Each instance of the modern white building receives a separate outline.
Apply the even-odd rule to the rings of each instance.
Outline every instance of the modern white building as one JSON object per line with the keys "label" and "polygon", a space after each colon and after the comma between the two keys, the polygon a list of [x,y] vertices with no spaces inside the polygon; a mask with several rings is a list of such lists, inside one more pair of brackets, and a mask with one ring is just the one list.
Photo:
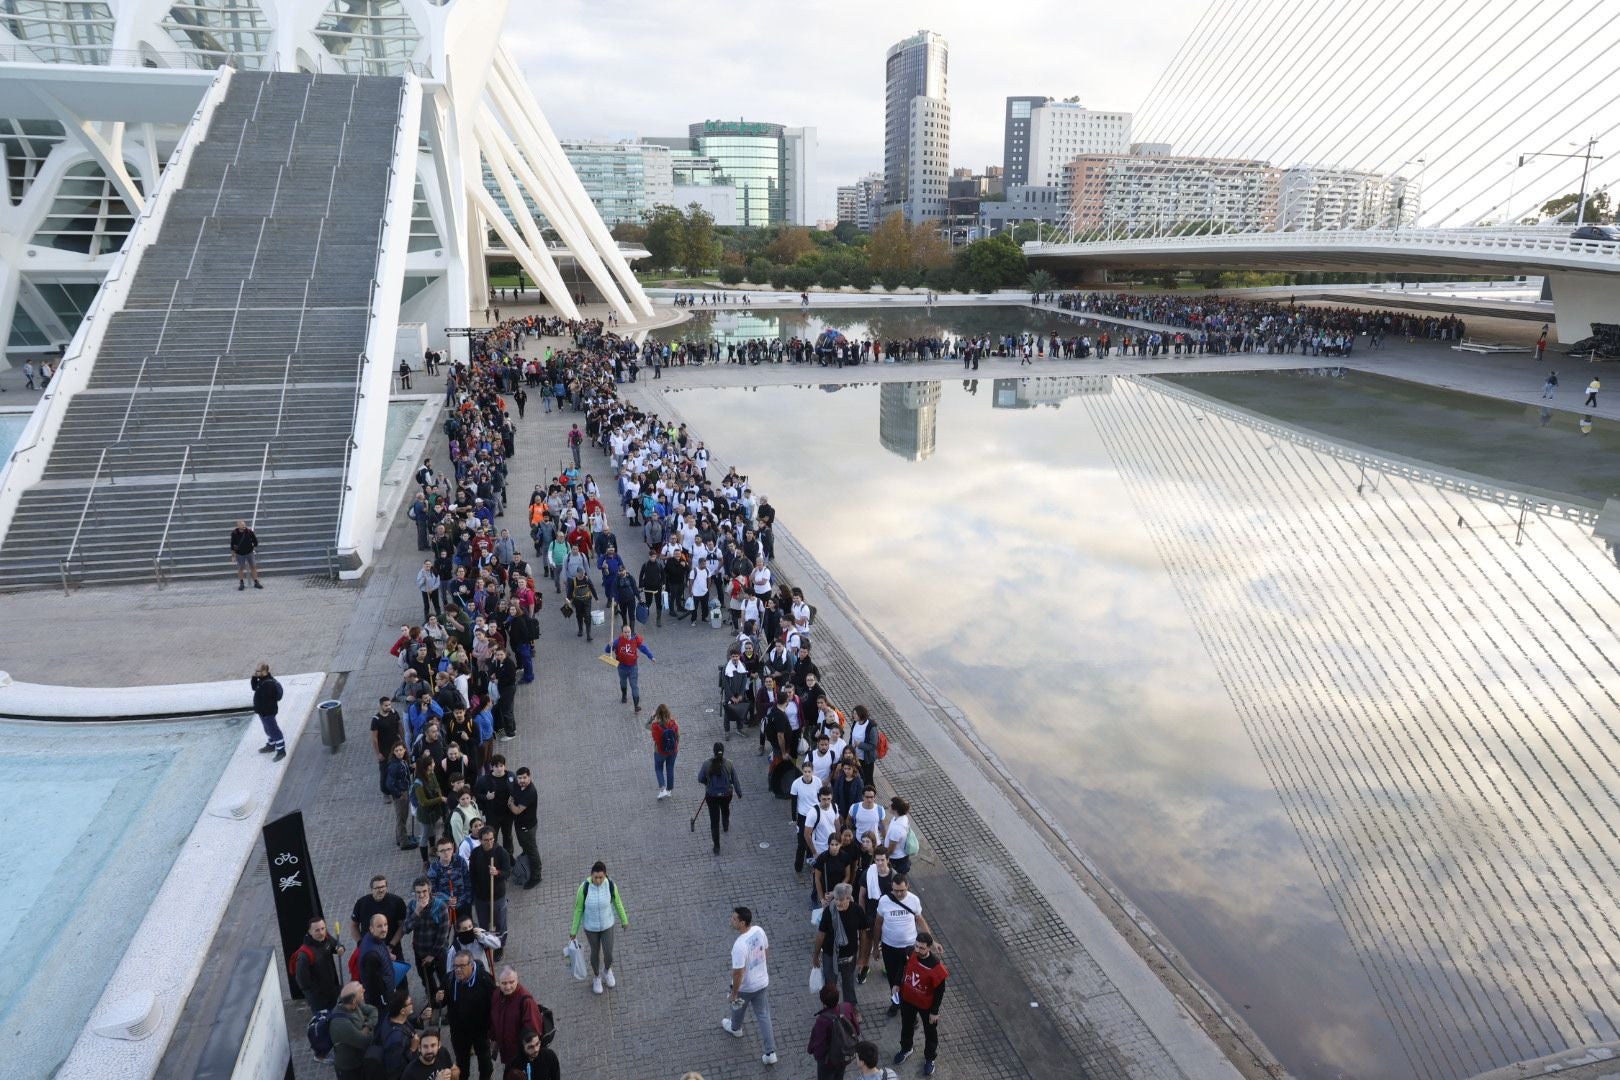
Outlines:
{"label": "modern white building", "polygon": [[863,231],[870,231],[880,219],[883,203],[884,181],[882,173],[872,172],[862,177],[853,184],[837,187],[837,222],[850,222]]}
{"label": "modern white building", "polygon": [[1282,170],[1279,197],[1278,229],[1287,230],[1325,230],[1390,228],[1413,225],[1421,208],[1421,191],[1416,181],[1403,176],[1307,165],[1297,165]]}
{"label": "modern white building", "polygon": [[1128,113],[1091,110],[1071,99],[1062,101],[1048,101],[1030,109],[1028,135],[1028,184],[1059,187],[1064,181],[1064,167],[1076,157],[1097,154],[1123,154],[1130,150],[1132,115]]}
{"label": "modern white building", "polygon": [[1281,171],[1263,161],[1179,155],[1127,155],[1082,155],[1067,164],[1065,174],[1069,221],[1076,234],[1134,235],[1208,229],[1243,232],[1270,230],[1276,226]]}
{"label": "modern white building", "polygon": [[666,146],[634,141],[609,142],[563,141],[564,152],[597,211],[608,225],[641,221],[646,213],[656,206],[685,204],[676,202],[671,150]]}
{"label": "modern white building", "polygon": [[910,222],[942,222],[946,215],[950,169],[950,112],[947,98],[948,47],[942,35],[924,30],[890,47],[886,59],[884,194],[883,216],[899,211]]}
{"label": "modern white building", "polygon": [[740,224],[737,215],[737,200],[735,187],[729,184],[709,185],[675,184],[671,205],[684,211],[695,202],[713,218],[713,223],[718,226],[736,226]]}
{"label": "modern white building", "polygon": [[[0,151],[6,185],[0,204],[0,326],[9,353],[36,353],[65,345],[76,330],[217,69],[409,74],[421,80],[423,95],[405,293],[399,318],[434,329],[465,324],[487,291],[486,257],[492,249],[517,262],[562,312],[573,314],[576,291],[601,298],[629,322],[652,315],[651,306],[571,167],[517,66],[492,31],[505,20],[507,0],[0,0]],[[503,199],[491,198],[486,173]]]}

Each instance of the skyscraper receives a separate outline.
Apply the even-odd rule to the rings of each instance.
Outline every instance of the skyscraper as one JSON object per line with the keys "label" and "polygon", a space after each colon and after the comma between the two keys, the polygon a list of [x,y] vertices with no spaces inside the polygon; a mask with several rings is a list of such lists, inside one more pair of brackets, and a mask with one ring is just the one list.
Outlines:
{"label": "skyscraper", "polygon": [[1009,184],[1029,184],[1030,123],[1033,110],[1052,99],[1045,96],[1015,96],[1006,98],[1004,125],[1004,154],[1003,167],[1004,183]]}
{"label": "skyscraper", "polygon": [[947,95],[948,48],[943,36],[924,30],[890,47],[886,60],[885,153],[884,165],[885,195],[884,215],[898,211],[910,222],[939,221],[945,217],[949,174],[950,116]]}
{"label": "skyscraper", "polygon": [[[808,195],[814,164],[816,133],[813,127],[788,128],[781,124],[740,121],[707,121],[691,124],[685,146],[685,156],[710,159],[737,191],[736,223],[745,226],[765,226],[809,223]],[[655,139],[659,143],[681,151],[680,140]]]}

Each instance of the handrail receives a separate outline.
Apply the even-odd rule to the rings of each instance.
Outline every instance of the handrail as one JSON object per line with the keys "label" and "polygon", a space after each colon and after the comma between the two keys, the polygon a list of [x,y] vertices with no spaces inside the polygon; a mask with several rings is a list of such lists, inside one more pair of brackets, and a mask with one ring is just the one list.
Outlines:
{"label": "handrail", "polygon": [[260,506],[265,478],[271,467],[272,457],[272,442],[266,441],[261,462],[261,470],[257,486],[252,510],[248,522],[250,527],[256,527],[257,512]]}
{"label": "handrail", "polygon": [[154,573],[160,588],[164,583],[161,570],[161,565],[175,512],[180,500],[180,494],[186,469],[189,462],[190,447],[189,443],[185,448],[180,466],[177,472],[176,482],[164,528],[154,560]]}
{"label": "handrail", "polygon": [[113,440],[114,444],[122,443],[132,413],[137,399],[141,384],[144,378],[150,354],[146,354],[143,358],[131,391],[129,400],[117,434]]}
{"label": "handrail", "polygon": [[106,458],[108,448],[103,448],[98,458],[98,463],[90,483],[75,530],[66,553],[60,563],[62,577],[65,592],[70,591],[68,587],[68,566],[75,556],[79,555],[81,566],[83,565],[82,553],[77,552],[79,542],[84,524],[89,512]]}
{"label": "handrail", "polygon": [[199,440],[203,439],[217,382],[217,377],[222,357],[217,354],[206,396],[196,436]]}
{"label": "handrail", "polygon": [[292,354],[289,352],[284,368],[284,374],[274,432],[274,437],[279,437],[282,426],[291,368]]}
{"label": "handrail", "polygon": [[1521,251],[1528,250],[1608,257],[1620,261],[1620,244],[1576,239],[1566,234],[1554,235],[1516,230],[1450,229],[1413,229],[1242,232],[1173,236],[1158,236],[1060,243],[1027,243],[1024,249],[1032,254],[1047,254],[1067,248],[1083,251],[1109,251],[1139,248],[1144,245],[1167,248],[1278,247],[1351,247],[1372,244],[1390,244],[1406,247],[1434,246],[1450,248],[1467,247]]}

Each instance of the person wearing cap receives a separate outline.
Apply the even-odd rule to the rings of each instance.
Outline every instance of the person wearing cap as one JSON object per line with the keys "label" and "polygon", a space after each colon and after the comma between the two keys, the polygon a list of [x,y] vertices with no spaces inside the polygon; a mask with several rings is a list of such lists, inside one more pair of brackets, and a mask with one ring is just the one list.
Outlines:
{"label": "person wearing cap", "polygon": [[704,798],[709,814],[713,854],[719,855],[720,832],[729,830],[729,812],[733,796],[740,799],[743,795],[734,767],[726,760],[724,743],[718,741],[713,744],[711,757],[700,768],[697,781],[704,785],[705,794]]}

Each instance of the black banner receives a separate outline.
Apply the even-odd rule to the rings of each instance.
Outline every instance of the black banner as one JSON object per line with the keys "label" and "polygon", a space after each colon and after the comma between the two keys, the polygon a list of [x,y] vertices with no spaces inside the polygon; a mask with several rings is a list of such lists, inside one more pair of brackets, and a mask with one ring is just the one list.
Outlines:
{"label": "black banner", "polygon": [[[302,945],[310,917],[322,910],[307,845],[301,812],[294,812],[265,825],[262,831],[282,945],[283,960],[287,960]],[[290,979],[292,997],[302,999],[302,993],[294,980]]]}

